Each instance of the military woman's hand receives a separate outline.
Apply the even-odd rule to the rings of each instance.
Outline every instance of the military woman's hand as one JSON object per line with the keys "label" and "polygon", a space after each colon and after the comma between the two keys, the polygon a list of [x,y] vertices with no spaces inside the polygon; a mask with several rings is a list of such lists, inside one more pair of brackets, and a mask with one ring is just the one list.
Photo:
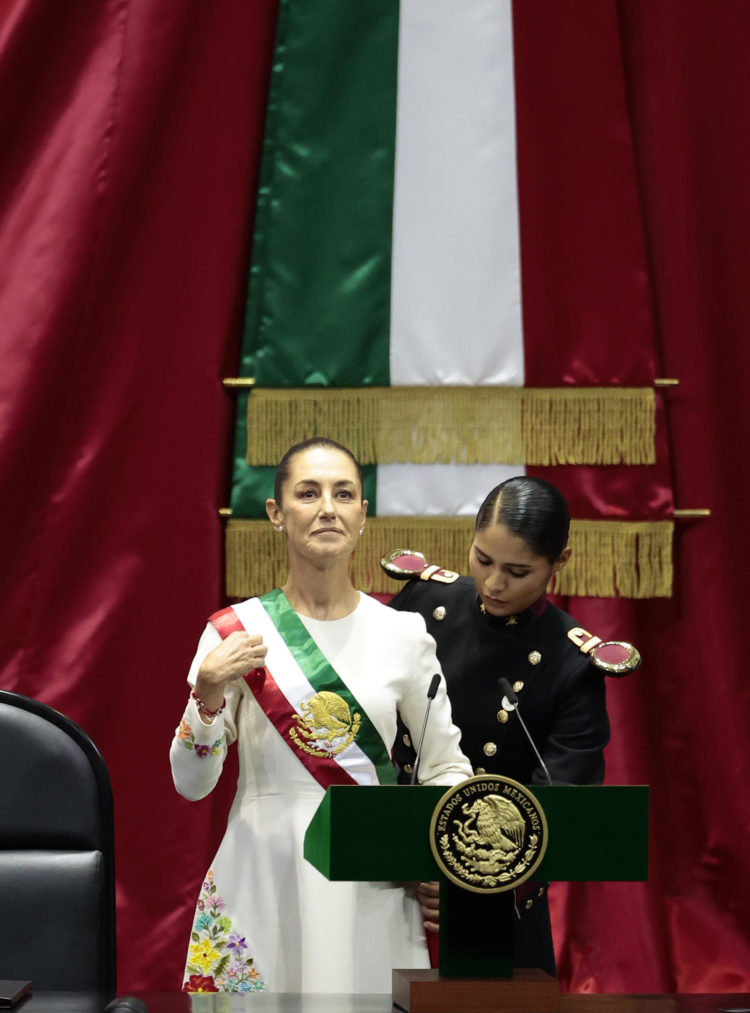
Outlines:
{"label": "military woman's hand", "polygon": [[429,931],[437,932],[439,928],[439,884],[437,881],[419,882],[416,888],[416,895],[419,902],[424,922],[425,928]]}

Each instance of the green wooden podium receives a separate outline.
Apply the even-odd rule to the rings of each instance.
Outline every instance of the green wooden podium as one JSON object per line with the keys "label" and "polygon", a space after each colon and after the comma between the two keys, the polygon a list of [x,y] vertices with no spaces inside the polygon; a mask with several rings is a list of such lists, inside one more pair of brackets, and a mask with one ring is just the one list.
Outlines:
{"label": "green wooden podium", "polygon": [[[341,881],[440,881],[440,908],[439,971],[394,970],[394,1003],[412,1013],[481,1013],[523,1010],[550,1013],[559,1007],[558,982],[541,972],[529,973],[513,969],[513,892],[477,893],[457,886],[442,875],[429,846],[429,828],[434,809],[448,788],[429,786],[335,786],[328,789],[305,835],[304,855],[327,879]],[[548,827],[548,847],[533,879],[569,881],[640,881],[648,879],[648,786],[533,786],[530,790],[545,813]]]}

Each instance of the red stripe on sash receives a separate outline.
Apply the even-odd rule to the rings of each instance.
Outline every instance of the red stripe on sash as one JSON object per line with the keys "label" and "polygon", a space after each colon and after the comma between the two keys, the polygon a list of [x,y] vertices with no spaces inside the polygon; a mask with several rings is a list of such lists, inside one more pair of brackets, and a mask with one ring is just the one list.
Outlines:
{"label": "red stripe on sash", "polygon": [[[295,724],[295,712],[288,700],[276,683],[270,670],[266,667],[252,670],[245,675],[244,679],[263,711],[295,755],[324,788],[334,784],[350,785],[359,783],[345,771],[336,761],[328,757],[320,757],[314,756],[296,747],[289,734],[290,730]],[[245,628],[231,606],[213,614],[210,618],[211,623],[223,639],[237,631],[246,632]]]}
{"label": "red stripe on sash", "polygon": [[246,632],[244,627],[233,608],[230,606],[214,613],[210,616],[209,620],[223,639],[227,637],[233,632]]}

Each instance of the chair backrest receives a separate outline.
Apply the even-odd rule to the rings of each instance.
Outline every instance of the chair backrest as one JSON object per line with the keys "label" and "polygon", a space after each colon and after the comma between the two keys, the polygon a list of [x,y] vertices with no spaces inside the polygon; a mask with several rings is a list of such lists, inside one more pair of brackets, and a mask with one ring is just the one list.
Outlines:
{"label": "chair backrest", "polygon": [[112,789],[104,760],[91,739],[77,724],[49,706],[15,693],[0,689],[0,979],[30,979],[39,990],[115,992],[115,899]]}

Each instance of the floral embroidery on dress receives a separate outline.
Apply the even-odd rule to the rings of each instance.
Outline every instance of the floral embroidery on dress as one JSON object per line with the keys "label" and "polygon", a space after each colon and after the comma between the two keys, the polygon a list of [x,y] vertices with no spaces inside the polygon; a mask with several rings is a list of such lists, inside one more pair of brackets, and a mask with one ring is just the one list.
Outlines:
{"label": "floral embroidery on dress", "polygon": [[216,891],[213,869],[209,869],[199,896],[192,933],[183,992],[241,992],[264,991],[265,985],[254,965],[254,959],[247,955],[246,938],[233,930],[231,919],[222,913],[226,908],[226,902]]}
{"label": "floral embroidery on dress", "polygon": [[191,726],[187,720],[183,718],[176,732],[176,737],[188,749],[193,749],[197,756],[203,758],[210,755],[220,755],[224,739],[223,735],[211,745],[196,743],[194,734]]}

